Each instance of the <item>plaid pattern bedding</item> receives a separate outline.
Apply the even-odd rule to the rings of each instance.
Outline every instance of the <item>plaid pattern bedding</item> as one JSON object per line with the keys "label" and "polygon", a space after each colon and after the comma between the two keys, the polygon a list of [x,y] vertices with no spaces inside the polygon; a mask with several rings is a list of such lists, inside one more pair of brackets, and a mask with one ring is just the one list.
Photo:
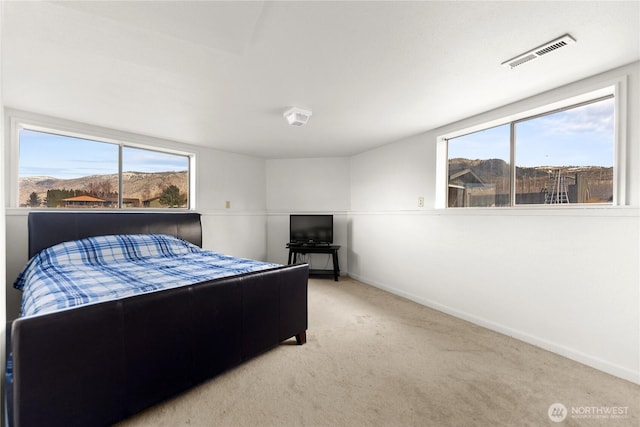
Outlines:
{"label": "plaid pattern bedding", "polygon": [[117,235],[93,237],[59,244],[41,251],[31,259],[14,284],[15,288],[23,290],[22,307],[22,316],[35,315],[86,304],[121,298],[138,294],[193,284],[217,278],[272,268],[279,265],[247,259],[236,258],[205,250],[172,236],[152,234],[148,235]]}

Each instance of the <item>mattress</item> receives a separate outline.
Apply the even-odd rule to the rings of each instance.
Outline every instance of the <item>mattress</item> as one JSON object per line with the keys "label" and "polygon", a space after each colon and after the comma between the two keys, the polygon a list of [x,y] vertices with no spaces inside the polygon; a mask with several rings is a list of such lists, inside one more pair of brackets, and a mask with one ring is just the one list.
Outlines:
{"label": "mattress", "polygon": [[14,283],[14,287],[23,291],[21,316],[29,316],[151,292],[194,284],[214,279],[273,268],[280,265],[248,259],[234,257],[207,250],[175,237],[161,234],[132,234],[91,237],[58,244],[41,251],[31,258]]}

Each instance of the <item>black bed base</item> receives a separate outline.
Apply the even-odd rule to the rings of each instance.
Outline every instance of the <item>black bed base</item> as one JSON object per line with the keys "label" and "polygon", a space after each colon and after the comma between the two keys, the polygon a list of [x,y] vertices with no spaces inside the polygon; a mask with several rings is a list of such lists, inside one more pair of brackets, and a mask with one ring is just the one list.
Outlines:
{"label": "black bed base", "polygon": [[307,287],[308,265],[299,264],[149,294],[142,298],[136,297],[96,304],[49,314],[18,319],[11,324],[10,335],[12,367],[12,382],[7,384],[9,425],[16,426],[90,426],[109,425],[190,388],[292,337],[303,345],[307,326]]}
{"label": "black bed base", "polygon": [[[306,341],[308,264],[287,266],[171,289],[34,316],[17,319],[8,327],[6,401],[7,425],[16,427],[43,426],[96,426],[109,425],[173,396],[293,337],[300,345]],[[193,212],[162,213],[100,212],[45,212],[29,213],[29,258],[40,250],[65,241],[100,235],[162,233],[176,236],[201,246],[202,238],[200,215]]]}

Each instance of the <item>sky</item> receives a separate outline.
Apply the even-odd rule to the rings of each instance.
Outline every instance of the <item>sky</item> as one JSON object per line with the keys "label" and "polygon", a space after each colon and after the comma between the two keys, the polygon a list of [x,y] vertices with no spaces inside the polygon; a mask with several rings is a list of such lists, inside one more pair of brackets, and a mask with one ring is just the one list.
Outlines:
{"label": "sky", "polygon": [[[614,98],[516,123],[515,132],[516,140],[515,153],[517,166],[533,167],[538,166],[613,166],[614,156]],[[449,140],[449,158],[488,159],[499,158],[509,162],[510,126],[507,124]]]}
{"label": "sky", "polygon": [[[20,130],[20,168],[19,177],[42,176],[48,176],[60,179],[69,179],[93,175],[114,174],[118,172],[118,145],[62,136],[24,129]],[[188,160],[187,156],[182,156],[128,147],[123,147],[123,171],[150,172],[183,171],[188,170]]]}

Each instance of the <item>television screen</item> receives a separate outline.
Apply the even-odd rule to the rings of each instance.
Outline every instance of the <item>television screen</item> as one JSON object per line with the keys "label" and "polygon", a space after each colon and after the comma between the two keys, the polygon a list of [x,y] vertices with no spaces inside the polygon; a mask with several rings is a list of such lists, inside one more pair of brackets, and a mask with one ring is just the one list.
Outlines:
{"label": "television screen", "polygon": [[290,243],[307,244],[320,244],[333,243],[333,215],[290,215]]}

